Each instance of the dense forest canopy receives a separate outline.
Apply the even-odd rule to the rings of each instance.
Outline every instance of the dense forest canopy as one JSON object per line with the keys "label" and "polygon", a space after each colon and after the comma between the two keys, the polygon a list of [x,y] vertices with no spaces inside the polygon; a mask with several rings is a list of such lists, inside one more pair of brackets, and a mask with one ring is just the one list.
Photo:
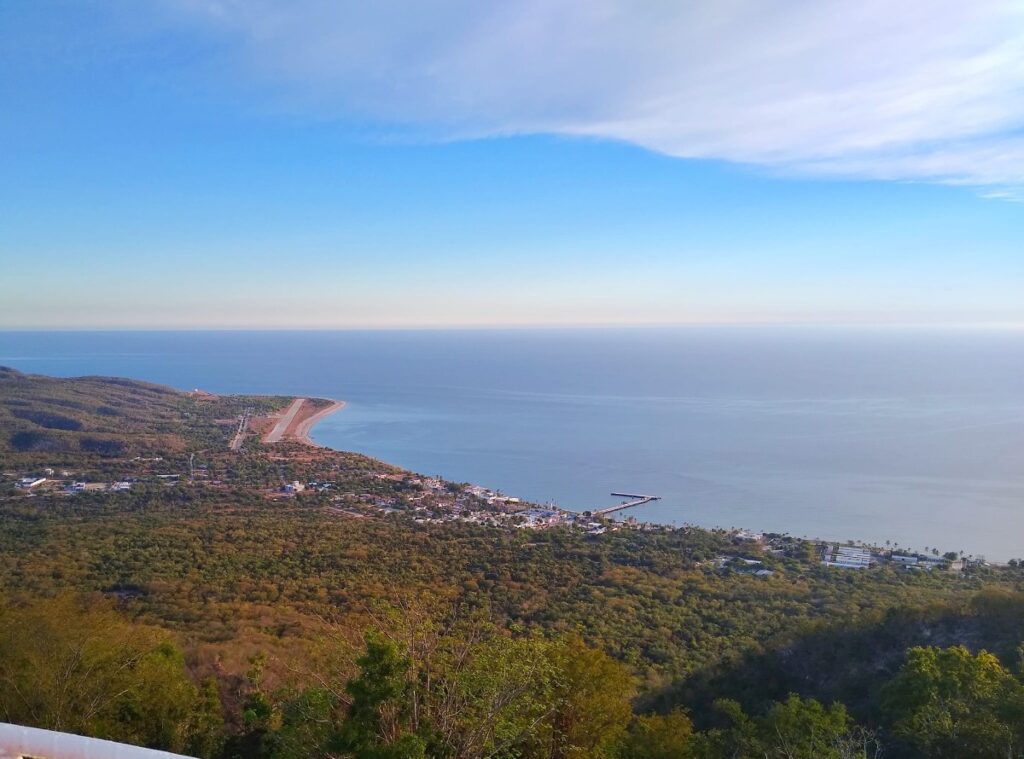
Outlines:
{"label": "dense forest canopy", "polygon": [[[0,589],[4,598],[0,656],[0,709],[4,720],[212,757],[687,757],[1024,756],[1024,687],[1021,676],[1024,606],[1021,569],[973,564],[963,572],[909,571],[888,564],[858,571],[823,567],[811,543],[779,536],[770,546],[695,527],[676,529],[528,529],[445,518],[442,504],[474,498],[463,484],[445,483],[439,496],[419,478],[364,456],[287,443],[267,444],[251,434],[236,451],[228,447],[243,417],[279,412],[289,398],[220,397],[114,378],[51,379],[0,368]],[[292,481],[311,487],[284,493]],[[18,488],[20,478],[45,483]]]}

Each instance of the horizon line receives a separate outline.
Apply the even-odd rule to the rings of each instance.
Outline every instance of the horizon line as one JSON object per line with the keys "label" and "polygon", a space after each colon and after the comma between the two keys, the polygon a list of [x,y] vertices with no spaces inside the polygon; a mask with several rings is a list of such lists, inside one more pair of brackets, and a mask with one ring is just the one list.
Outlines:
{"label": "horizon line", "polygon": [[721,327],[748,328],[796,327],[803,328],[937,329],[1024,330],[1024,321],[955,322],[937,321],[810,321],[788,320],[784,321],[701,321],[665,322],[566,323],[454,324],[394,325],[244,326],[235,325],[95,326],[0,326],[0,333],[57,333],[122,332],[374,332],[425,331],[534,331],[622,329],[679,329]]}

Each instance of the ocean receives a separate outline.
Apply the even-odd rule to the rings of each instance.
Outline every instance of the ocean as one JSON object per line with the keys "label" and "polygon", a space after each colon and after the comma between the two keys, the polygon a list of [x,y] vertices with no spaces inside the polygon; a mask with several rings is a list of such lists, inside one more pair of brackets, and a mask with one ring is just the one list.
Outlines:
{"label": "ocean", "polygon": [[662,500],[619,514],[667,524],[734,527],[840,540],[851,539],[961,551],[998,560],[1024,556],[1024,331],[973,328],[703,327],[670,328],[280,332],[0,332],[0,365],[56,376],[117,375],[213,392],[323,396],[347,401],[346,409],[316,425],[314,439],[333,448],[356,451],[426,474],[485,485],[510,495],[578,510],[613,505],[612,491],[660,495]]}

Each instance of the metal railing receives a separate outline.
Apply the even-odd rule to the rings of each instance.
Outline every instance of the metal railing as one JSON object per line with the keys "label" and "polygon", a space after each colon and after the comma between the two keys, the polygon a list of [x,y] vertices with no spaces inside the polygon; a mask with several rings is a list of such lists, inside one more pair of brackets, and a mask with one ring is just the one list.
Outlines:
{"label": "metal railing", "polygon": [[0,759],[183,759],[183,755],[128,745],[105,740],[4,723],[0,723]]}

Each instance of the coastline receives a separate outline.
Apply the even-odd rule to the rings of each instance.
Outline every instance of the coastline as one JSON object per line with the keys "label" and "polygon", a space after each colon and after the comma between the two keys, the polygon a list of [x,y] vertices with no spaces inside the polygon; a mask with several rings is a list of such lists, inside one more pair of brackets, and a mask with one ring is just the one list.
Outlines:
{"label": "coastline", "polygon": [[[316,423],[345,407],[346,401],[320,398],[315,400],[328,402],[328,406],[317,409],[308,398],[294,396],[287,407],[274,414],[260,417],[261,429],[259,433],[263,442],[269,444],[284,442],[292,442],[316,448],[326,447],[313,442],[310,435]],[[243,419],[239,423],[242,430]]]}
{"label": "coastline", "polygon": [[[347,402],[326,398],[317,399],[330,402],[328,406],[322,408],[307,416],[303,416],[301,407],[310,401],[305,398],[294,398],[291,404],[296,405],[297,419],[292,419],[288,424],[282,438],[314,448],[332,451],[338,450],[315,442],[311,438],[312,429],[323,419],[345,408]],[[726,528],[722,526],[685,521],[682,526],[712,531],[721,530],[741,535],[757,536],[756,538],[742,537],[743,540],[761,541],[763,535],[794,537],[789,531],[757,530],[746,528]],[[836,546],[851,545],[868,549],[874,552],[900,549],[899,544],[891,549],[883,548],[879,541],[859,540],[838,537],[834,538],[810,537],[804,535],[801,539],[815,544]],[[658,519],[637,519],[635,514],[622,512],[614,508],[614,515],[608,514],[612,521],[622,523],[633,523],[643,528],[661,528],[676,529],[680,526],[674,521],[662,521]],[[545,506],[523,502],[524,506],[530,506],[534,510],[557,512],[577,518],[589,512],[550,504]],[[493,498],[507,502],[511,501],[520,502],[519,498],[506,498],[496,491],[477,485],[472,485],[486,498]],[[910,545],[901,549],[910,553],[920,553]],[[1004,565],[1005,560],[988,560],[989,564]]]}
{"label": "coastline", "polygon": [[[608,491],[628,484],[663,495],[663,502],[623,513],[645,522],[733,526],[811,536],[957,548],[1005,561],[1021,553],[1013,526],[1024,519],[1014,499],[1022,473],[998,453],[1022,434],[1013,415],[1021,403],[1008,358],[1022,345],[1018,339],[960,340],[953,335],[918,344],[910,333],[873,344],[869,336],[797,334],[787,328],[771,334],[731,334],[696,329],[640,335],[528,334],[477,335],[454,331],[433,335],[382,333],[372,339],[353,333],[118,333],[45,333],[45,337],[0,336],[6,362],[31,373],[138,377],[189,392],[197,386],[220,395],[272,395],[276,403],[259,402],[245,436],[245,450],[275,422],[260,418],[280,413],[296,395],[309,397],[303,412],[313,414],[358,387],[356,405],[334,425],[311,427],[309,437],[326,429],[324,446],[353,450],[414,470],[475,482],[518,496],[584,510],[605,505]],[[643,379],[610,373],[592,387],[584,369],[633,352],[644,365]],[[735,372],[732,390],[707,383],[755,356],[749,372]],[[971,367],[961,379],[934,377],[926,366]],[[303,384],[307,356],[314,355],[315,386]],[[831,367],[829,377],[797,369],[811,365]],[[895,362],[907,372],[890,379],[883,366]],[[779,384],[761,384],[758,367],[764,367]],[[186,344],[196,360],[183,365],[177,358]],[[422,382],[421,372],[439,372],[444,382]],[[267,371],[264,356],[280,356],[273,374]],[[238,424],[243,402],[224,414]],[[224,420],[225,448],[236,430]],[[679,357],[684,350],[702,358],[694,363]],[[315,446],[291,446],[319,456]],[[637,466],[621,467],[627,455]],[[546,380],[547,365],[558,371]]]}
{"label": "coastline", "polygon": [[318,411],[301,421],[296,427],[293,434],[296,441],[309,446],[319,448],[326,447],[314,442],[310,436],[313,428],[318,422],[331,415],[341,410],[346,406],[346,402],[332,399],[326,399],[331,401],[330,405]]}

